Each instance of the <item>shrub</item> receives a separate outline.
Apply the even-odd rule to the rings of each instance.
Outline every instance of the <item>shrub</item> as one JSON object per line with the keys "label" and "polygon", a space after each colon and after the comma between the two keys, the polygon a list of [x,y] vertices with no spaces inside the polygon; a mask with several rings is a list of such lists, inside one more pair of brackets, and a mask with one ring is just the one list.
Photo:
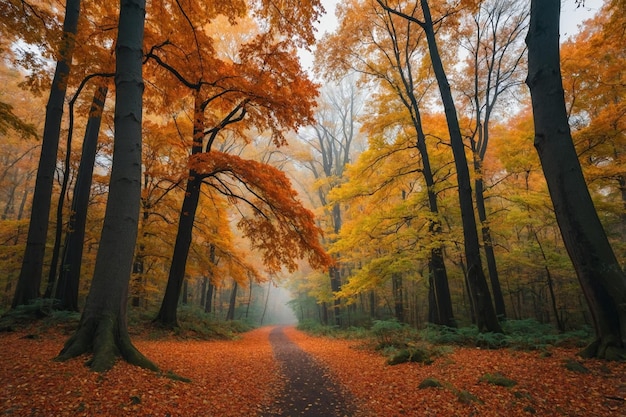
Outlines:
{"label": "shrub", "polygon": [[516,386],[517,382],[499,373],[491,374],[488,373],[480,377],[479,381],[483,382],[487,382],[494,385],[505,387],[511,387]]}
{"label": "shrub", "polygon": [[444,348],[436,347],[431,345],[423,344],[416,345],[414,344],[409,344],[406,348],[398,349],[392,348],[392,352],[387,362],[390,365],[394,365],[408,362],[421,363],[427,365],[432,364],[436,358],[441,356],[448,351]]}
{"label": "shrub", "polygon": [[408,326],[399,322],[396,320],[375,320],[371,330],[377,340],[379,349],[391,346],[394,347],[403,348],[407,343]]}
{"label": "shrub", "polygon": [[443,384],[436,379],[431,377],[429,377],[424,380],[418,385],[418,389],[435,388],[439,388],[443,387]]}

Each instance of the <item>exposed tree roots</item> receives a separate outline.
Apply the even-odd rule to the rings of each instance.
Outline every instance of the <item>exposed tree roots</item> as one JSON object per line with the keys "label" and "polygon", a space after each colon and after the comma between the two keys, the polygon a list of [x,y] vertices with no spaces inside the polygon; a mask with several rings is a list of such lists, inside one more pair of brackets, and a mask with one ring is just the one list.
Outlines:
{"label": "exposed tree roots", "polygon": [[617,341],[610,338],[604,339],[598,338],[577,354],[584,358],[594,358],[603,359],[611,361],[626,361],[626,349]]}
{"label": "exposed tree roots", "polygon": [[83,319],[75,333],[66,343],[56,360],[63,361],[88,353],[93,353],[92,358],[86,363],[93,371],[102,372],[111,369],[119,356],[131,364],[158,372],[159,368],[136,349],[133,345],[126,329],[119,327],[117,317],[108,315]]}

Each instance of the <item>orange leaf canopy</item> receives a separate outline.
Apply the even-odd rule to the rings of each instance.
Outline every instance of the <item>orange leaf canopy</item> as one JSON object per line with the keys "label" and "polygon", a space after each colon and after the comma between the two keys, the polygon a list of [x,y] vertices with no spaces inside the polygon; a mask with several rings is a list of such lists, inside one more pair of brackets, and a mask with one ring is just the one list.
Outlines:
{"label": "orange leaf canopy", "polygon": [[242,217],[237,226],[251,242],[252,248],[261,251],[265,266],[272,271],[277,271],[283,266],[291,272],[297,269],[297,261],[306,257],[312,268],[324,268],[332,263],[332,259],[325,252],[320,243],[322,232],[315,223],[314,214],[303,206],[289,180],[283,172],[269,165],[221,152],[212,152],[193,155],[190,159],[190,168],[202,176],[209,185],[235,202],[247,205],[251,210],[251,214],[242,213]]}

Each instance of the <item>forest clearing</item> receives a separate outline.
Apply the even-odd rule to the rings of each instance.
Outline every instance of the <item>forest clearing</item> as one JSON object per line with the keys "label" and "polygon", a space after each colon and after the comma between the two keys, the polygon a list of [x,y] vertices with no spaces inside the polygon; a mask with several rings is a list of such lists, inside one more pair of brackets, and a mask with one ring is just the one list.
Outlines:
{"label": "forest clearing", "polygon": [[[63,362],[53,361],[67,337],[54,329],[29,336],[26,330],[0,334],[0,381],[0,409],[2,415],[13,416],[205,416],[224,417],[292,415],[277,413],[273,407],[285,387],[280,369],[273,355],[269,337],[272,327],[264,327],[244,334],[235,341],[151,340],[142,336],[134,338],[137,347],[157,363],[159,367],[191,380],[185,383],[120,361],[107,373],[93,373],[84,364],[85,357]],[[575,356],[576,349],[554,348],[549,356],[536,351],[493,350],[455,347],[429,365],[414,363],[387,365],[383,356],[363,347],[362,341],[334,339],[308,335],[291,327],[285,327],[285,334],[320,364],[332,378],[344,387],[356,406],[353,416],[382,417],[411,416],[622,416],[626,414],[626,364],[596,360],[582,360]],[[505,376],[516,383],[508,388],[485,381],[487,374]],[[588,373],[575,372],[564,368],[567,361],[580,361]],[[427,377],[442,382],[442,387],[417,388]]]}

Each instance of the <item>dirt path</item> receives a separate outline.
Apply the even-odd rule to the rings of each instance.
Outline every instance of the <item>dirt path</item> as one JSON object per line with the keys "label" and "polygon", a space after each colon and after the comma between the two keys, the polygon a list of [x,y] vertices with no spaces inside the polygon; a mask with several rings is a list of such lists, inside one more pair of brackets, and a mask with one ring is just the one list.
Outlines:
{"label": "dirt path", "polygon": [[354,412],[352,401],[335,381],[330,378],[326,370],[312,357],[286,336],[282,327],[276,327],[269,333],[269,339],[273,349],[275,357],[285,378],[285,387],[273,410],[265,415],[265,417],[287,417],[298,416],[321,417],[337,417],[352,416]]}
{"label": "dirt path", "polygon": [[[293,328],[262,328],[244,334],[236,340],[207,341],[173,338],[154,340],[136,335],[134,344],[162,369],[189,378],[192,382],[182,382],[119,361],[108,373],[96,374],[85,367],[86,356],[62,363],[53,361],[70,334],[58,328],[43,327],[0,334],[0,416],[23,417],[29,416],[192,417],[272,417],[299,416],[404,417],[408,416],[485,417],[571,416],[626,417],[626,363],[584,360],[575,356],[577,349],[552,348],[549,352],[477,349],[473,347],[457,347],[449,350],[429,366],[416,363],[388,366],[381,354],[364,348],[361,342],[310,336]],[[503,387],[484,381],[487,374],[504,376],[516,382],[514,387]],[[427,377],[441,381],[442,387],[423,389],[417,388]],[[589,372],[581,373],[567,369],[566,365],[575,361],[585,366]]]}

